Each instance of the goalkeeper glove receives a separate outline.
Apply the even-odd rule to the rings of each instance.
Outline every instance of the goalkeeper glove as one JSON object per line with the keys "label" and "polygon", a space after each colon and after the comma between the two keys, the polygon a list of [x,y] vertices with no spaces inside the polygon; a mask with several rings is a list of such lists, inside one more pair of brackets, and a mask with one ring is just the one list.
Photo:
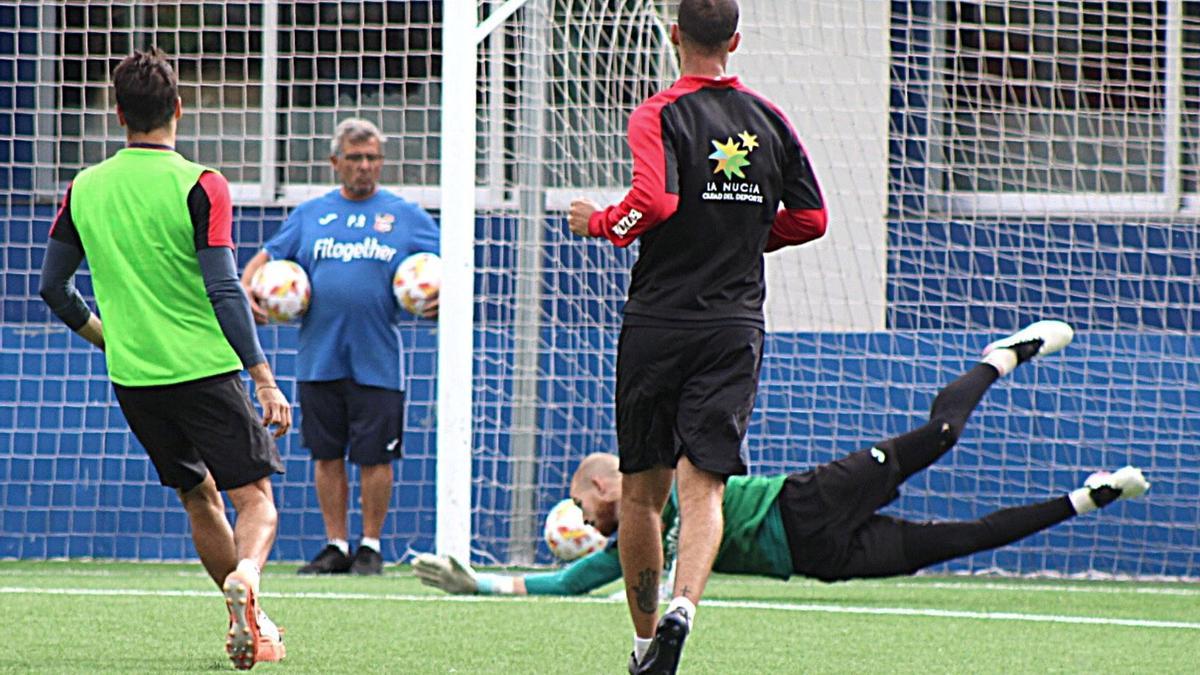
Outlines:
{"label": "goalkeeper glove", "polygon": [[514,585],[512,577],[477,573],[467,564],[462,562],[454,556],[442,556],[422,553],[416,556],[413,563],[414,572],[421,580],[423,584],[437,588],[451,594],[512,594]]}

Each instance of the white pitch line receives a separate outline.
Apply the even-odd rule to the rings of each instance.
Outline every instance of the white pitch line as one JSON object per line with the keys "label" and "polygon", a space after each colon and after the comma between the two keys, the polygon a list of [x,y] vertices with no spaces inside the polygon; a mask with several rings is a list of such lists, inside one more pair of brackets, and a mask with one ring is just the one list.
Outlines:
{"label": "white pitch line", "polygon": [[923,583],[900,582],[888,584],[870,584],[874,587],[885,588],[892,587],[922,589],[927,588],[958,590],[987,590],[1004,591],[1074,593],[1135,594],[1177,596],[1185,597],[1200,596],[1200,589],[1188,588],[1180,588],[1131,586],[1126,588],[1114,586],[1082,586],[1016,583],[960,582],[927,582]]}
{"label": "white pitch line", "polygon": [[[1057,615],[1028,614],[1007,612],[982,612],[894,607],[864,607],[814,604],[798,604],[743,601],[705,600],[705,607],[750,609],[815,613],[905,616],[980,620],[1115,626],[1196,630],[1200,631],[1200,623],[1192,622]],[[284,593],[262,593],[265,598],[408,602],[517,602],[533,599],[539,602],[599,604],[624,604],[619,600],[595,597],[531,596],[449,596],[320,592],[288,592]],[[46,588],[0,587],[0,594],[87,596],[162,597],[216,598],[220,595],[214,591],[176,590]]]}
{"label": "white pitch line", "polygon": [[[1075,584],[1031,583],[1015,579],[990,582],[982,581],[934,581],[914,582],[904,581],[878,582],[866,580],[853,580],[847,588],[894,588],[962,590],[1042,592],[1121,595],[1125,594],[1188,597],[1200,597],[1200,588],[1160,586],[1142,586],[1136,581],[1085,580]],[[27,577],[31,578],[52,576],[60,578],[78,577],[97,578],[113,578],[128,577],[130,573],[98,569],[94,570],[74,569],[45,571],[33,569],[4,569],[0,566],[0,579]],[[738,577],[738,584],[768,587],[779,587],[779,580],[760,577]],[[168,572],[165,576],[173,576],[183,578],[208,578],[207,574],[201,570],[189,568],[186,563],[180,565],[183,569]],[[797,588],[802,587],[825,588],[830,586],[819,581],[795,577],[788,585]],[[1186,586],[1185,581],[1179,581],[1178,586]],[[623,601],[624,590],[618,592]]]}

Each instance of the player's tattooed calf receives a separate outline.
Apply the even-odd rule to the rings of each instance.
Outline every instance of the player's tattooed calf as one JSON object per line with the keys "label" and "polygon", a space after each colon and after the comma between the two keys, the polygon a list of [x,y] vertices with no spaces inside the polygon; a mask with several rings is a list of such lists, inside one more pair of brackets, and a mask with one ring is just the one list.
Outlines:
{"label": "player's tattooed calf", "polygon": [[658,575],[656,570],[648,568],[639,573],[638,582],[634,588],[638,609],[646,614],[652,614],[657,611],[658,603]]}

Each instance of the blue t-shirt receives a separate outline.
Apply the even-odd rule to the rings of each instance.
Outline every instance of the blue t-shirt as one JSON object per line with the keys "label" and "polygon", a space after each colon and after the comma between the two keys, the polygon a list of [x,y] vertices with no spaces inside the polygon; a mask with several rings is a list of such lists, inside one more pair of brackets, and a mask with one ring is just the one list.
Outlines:
{"label": "blue t-shirt", "polygon": [[349,378],[362,385],[402,391],[406,388],[402,338],[396,324],[400,310],[392,292],[392,278],[401,261],[414,252],[439,252],[439,228],[421,207],[381,188],[367,200],[349,201],[336,189],[297,207],[264,248],[272,259],[292,259],[304,268],[312,285],[312,301],[300,324],[297,380],[306,382],[327,381]]}

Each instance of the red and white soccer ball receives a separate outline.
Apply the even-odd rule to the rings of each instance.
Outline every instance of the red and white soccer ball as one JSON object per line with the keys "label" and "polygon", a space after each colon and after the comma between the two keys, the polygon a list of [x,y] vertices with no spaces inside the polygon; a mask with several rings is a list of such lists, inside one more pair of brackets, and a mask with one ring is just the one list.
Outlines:
{"label": "red and white soccer ball", "polygon": [[251,290],[257,301],[272,323],[284,323],[296,320],[307,310],[311,297],[311,286],[306,273],[300,265],[290,260],[274,260],[266,263],[256,272],[251,281]]}
{"label": "red and white soccer ball", "polygon": [[565,561],[572,561],[604,548],[608,539],[592,526],[584,523],[581,509],[570,499],[564,499],[555,505],[548,513],[544,528],[544,538],[551,552],[558,558]]}
{"label": "red and white soccer ball", "polygon": [[430,303],[439,294],[442,278],[442,261],[436,254],[428,252],[419,252],[409,256],[400,263],[393,277],[393,292],[398,305],[414,315],[422,315],[428,308]]}

